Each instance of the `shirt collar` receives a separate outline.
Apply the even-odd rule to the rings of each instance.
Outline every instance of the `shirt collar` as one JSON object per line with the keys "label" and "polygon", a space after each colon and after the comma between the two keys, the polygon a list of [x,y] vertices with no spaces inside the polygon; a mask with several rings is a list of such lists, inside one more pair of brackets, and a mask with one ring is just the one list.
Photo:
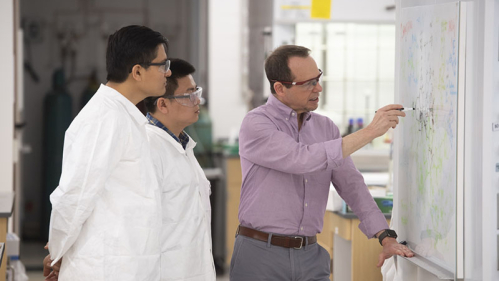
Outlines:
{"label": "shirt collar", "polygon": [[[292,109],[288,106],[283,103],[279,100],[272,94],[271,93],[268,99],[267,104],[267,105],[274,109],[276,113],[287,120],[292,118],[296,118],[296,116],[297,112]],[[308,121],[311,117],[311,113],[309,112],[305,112],[303,118],[304,121]]]}
{"label": "shirt collar", "polygon": [[148,113],[147,112],[146,118],[150,124],[154,125],[159,128],[163,129],[165,131],[176,141],[181,144],[184,149],[185,150],[189,141],[189,137],[183,130],[178,137],[174,134],[165,126],[158,120]]}
{"label": "shirt collar", "polygon": [[116,90],[110,87],[103,84],[100,85],[99,91],[103,93],[106,96],[112,99],[117,101],[123,105],[127,111],[139,124],[143,125],[147,124],[147,120],[141,111],[129,100],[119,92]]}

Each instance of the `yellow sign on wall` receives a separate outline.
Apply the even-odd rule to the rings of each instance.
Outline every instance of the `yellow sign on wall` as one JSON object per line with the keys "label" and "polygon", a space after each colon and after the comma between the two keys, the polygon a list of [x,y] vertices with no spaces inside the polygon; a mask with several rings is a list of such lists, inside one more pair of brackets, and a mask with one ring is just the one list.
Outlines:
{"label": "yellow sign on wall", "polygon": [[331,19],[331,8],[332,0],[312,0],[311,11],[311,18],[314,19]]}

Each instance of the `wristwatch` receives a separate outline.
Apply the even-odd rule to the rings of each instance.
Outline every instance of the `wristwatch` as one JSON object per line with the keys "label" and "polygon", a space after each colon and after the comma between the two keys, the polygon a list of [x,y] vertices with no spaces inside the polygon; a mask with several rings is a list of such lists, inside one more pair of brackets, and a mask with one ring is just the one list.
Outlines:
{"label": "wristwatch", "polygon": [[395,231],[390,229],[385,229],[379,236],[378,235],[379,243],[383,246],[382,242],[384,238],[389,237],[393,238],[397,238],[398,237]]}

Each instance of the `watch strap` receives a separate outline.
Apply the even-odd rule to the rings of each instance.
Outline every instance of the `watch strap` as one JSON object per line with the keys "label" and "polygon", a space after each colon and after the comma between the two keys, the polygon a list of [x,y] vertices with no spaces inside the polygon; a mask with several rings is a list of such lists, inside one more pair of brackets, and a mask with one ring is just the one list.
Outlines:
{"label": "watch strap", "polygon": [[382,242],[384,238],[388,237],[397,238],[397,235],[395,231],[390,229],[385,229],[378,237],[379,243],[383,246]]}

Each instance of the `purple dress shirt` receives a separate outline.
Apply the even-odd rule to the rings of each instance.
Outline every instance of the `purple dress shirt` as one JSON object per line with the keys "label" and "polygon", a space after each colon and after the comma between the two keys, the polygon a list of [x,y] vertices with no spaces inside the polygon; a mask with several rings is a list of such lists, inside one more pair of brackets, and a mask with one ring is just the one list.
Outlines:
{"label": "purple dress shirt", "polygon": [[352,209],[361,221],[359,228],[368,238],[372,238],[379,231],[388,228],[386,220],[371,196],[360,173],[354,165],[350,157],[343,159],[342,152],[342,140],[337,126],[327,117],[314,113],[304,113],[304,119],[300,130],[298,130],[297,113],[270,94],[268,103],[249,112],[242,122],[239,139],[242,179],[241,197],[239,209],[239,220],[241,225],[266,232],[287,235],[313,236],[322,231],[324,217],[331,181],[340,195]]}

